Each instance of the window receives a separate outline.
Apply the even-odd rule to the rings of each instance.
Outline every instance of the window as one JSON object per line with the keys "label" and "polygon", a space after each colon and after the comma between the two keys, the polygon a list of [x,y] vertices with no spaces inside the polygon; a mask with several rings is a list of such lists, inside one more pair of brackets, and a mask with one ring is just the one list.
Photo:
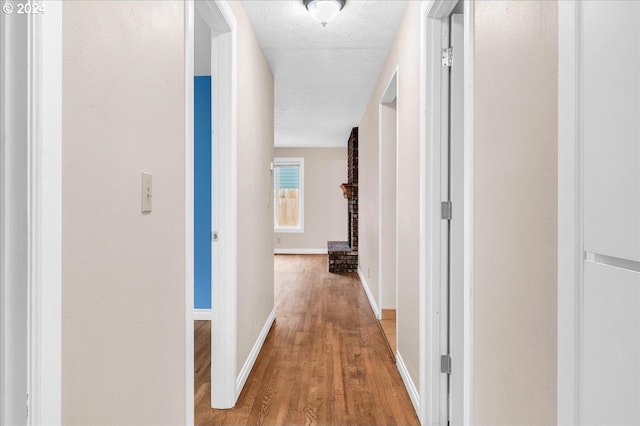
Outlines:
{"label": "window", "polygon": [[304,232],[304,158],[276,158],[274,161],[274,230],[277,232],[283,232],[300,233]]}

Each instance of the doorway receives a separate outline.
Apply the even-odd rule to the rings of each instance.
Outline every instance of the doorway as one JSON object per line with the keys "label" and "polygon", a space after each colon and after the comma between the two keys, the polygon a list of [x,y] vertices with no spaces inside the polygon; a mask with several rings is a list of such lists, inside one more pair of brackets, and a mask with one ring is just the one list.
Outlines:
{"label": "doorway", "polygon": [[211,293],[213,285],[212,276],[212,202],[212,117],[211,30],[197,8],[194,15],[194,310],[194,320],[211,321]]}
{"label": "doorway", "polygon": [[[211,364],[210,375],[212,408],[230,408],[234,406],[240,391],[236,383],[236,338],[237,334],[236,317],[236,229],[236,189],[236,20],[226,1],[208,0],[187,3],[186,74],[186,137],[189,142],[186,154],[186,193],[190,195],[186,201],[187,233],[185,252],[187,264],[186,314],[187,324],[187,406],[193,423],[194,393],[194,318],[211,321]],[[203,155],[210,155],[210,162],[205,160],[196,170],[195,155],[203,153],[195,145],[195,67],[197,60],[195,56],[196,17],[201,25],[206,26],[209,57],[202,62],[210,61],[210,80],[198,83],[198,100],[210,105],[210,112],[204,111],[210,114],[210,135],[204,135],[205,140],[210,143]],[[199,266],[204,265],[199,272],[206,271],[200,277],[210,271],[209,288],[204,289],[205,296],[210,293],[211,310],[195,311],[195,295],[196,240],[204,253],[199,252]],[[210,177],[210,190],[206,182],[194,183],[196,171],[205,172],[205,180]],[[196,231],[196,213],[201,220]],[[196,212],[196,200],[202,209]],[[195,235],[203,230],[207,235]],[[196,195],[196,186],[201,196]]]}
{"label": "doorway", "polygon": [[61,424],[61,323],[62,313],[61,241],[62,223],[61,219],[62,89],[62,4],[55,2],[47,5],[47,15],[18,13],[16,3],[3,0],[0,18],[0,125],[2,131],[0,145],[0,424]]}
{"label": "doorway", "polygon": [[447,117],[447,131],[443,133],[443,155],[441,175],[442,189],[441,213],[442,257],[443,276],[442,287],[442,315],[445,331],[442,341],[441,356],[441,372],[447,388],[447,420],[453,424],[463,424],[458,406],[461,406],[463,382],[461,374],[453,374],[454,371],[463,371],[463,332],[463,302],[464,239],[464,55],[459,54],[464,51],[464,18],[458,5],[444,25],[449,36],[448,46],[442,50],[443,72],[447,101],[443,108],[443,112]]}
{"label": "doorway", "polygon": [[378,299],[380,303],[380,323],[393,355],[394,359],[397,351],[397,221],[397,131],[398,127],[397,94],[398,71],[396,69],[379,103],[379,213],[379,280]]}
{"label": "doorway", "polygon": [[421,151],[421,262],[420,269],[421,289],[421,342],[420,351],[421,373],[421,418],[423,423],[443,425],[470,423],[471,379],[471,320],[472,202],[473,45],[473,2],[435,1],[423,6],[423,47],[421,104],[424,113],[421,117],[421,130],[423,143]]}
{"label": "doorway", "polygon": [[29,79],[28,56],[28,20],[26,14],[10,15],[4,12],[0,16],[2,32],[2,51],[0,61],[1,72],[0,91],[0,126],[3,130],[0,152],[0,230],[1,237],[0,262],[1,283],[0,288],[0,424],[27,425],[26,401],[28,377],[28,337],[29,264],[28,205],[29,201],[28,150],[28,101]]}

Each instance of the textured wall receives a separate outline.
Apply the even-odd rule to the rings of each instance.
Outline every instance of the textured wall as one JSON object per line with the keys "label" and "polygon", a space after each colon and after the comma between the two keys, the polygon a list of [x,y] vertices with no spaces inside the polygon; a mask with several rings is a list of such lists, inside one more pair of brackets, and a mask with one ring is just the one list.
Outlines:
{"label": "textured wall", "polygon": [[476,2],[475,40],[474,241],[474,425],[552,425],[556,423],[556,404],[557,250],[557,6],[555,2],[521,1]]}
{"label": "textured wall", "polygon": [[398,351],[405,362],[414,384],[419,387],[419,281],[418,253],[419,249],[419,234],[417,230],[419,222],[419,92],[420,70],[420,2],[413,1],[408,3],[406,11],[359,126],[360,134],[359,150],[360,154],[360,264],[374,297],[378,298],[378,199],[378,164],[379,102],[397,67],[398,71],[397,112],[398,116],[397,139],[397,156],[398,166],[397,181],[398,223],[397,234],[399,249],[398,274]]}
{"label": "textured wall", "polygon": [[237,69],[238,73],[237,88],[237,108],[238,216],[237,220],[238,282],[237,294],[238,308],[237,314],[238,332],[237,373],[242,368],[258,336],[274,306],[273,262],[273,182],[270,167],[274,151],[274,83],[273,76],[240,1],[229,1],[229,5],[237,21]]}
{"label": "textured wall", "polygon": [[[185,355],[184,174],[185,127],[184,116],[184,3],[177,1],[65,1],[63,7],[63,82],[62,271],[63,277],[62,311],[62,423],[68,425],[131,424],[168,425],[184,424],[185,415]],[[141,214],[141,175],[143,171],[153,173],[153,213]]]}
{"label": "textured wall", "polygon": [[347,202],[343,197],[339,186],[347,181],[347,148],[275,148],[275,157],[299,157],[304,158],[305,209],[304,233],[275,233],[275,248],[298,249],[326,249],[328,240],[347,240]]}

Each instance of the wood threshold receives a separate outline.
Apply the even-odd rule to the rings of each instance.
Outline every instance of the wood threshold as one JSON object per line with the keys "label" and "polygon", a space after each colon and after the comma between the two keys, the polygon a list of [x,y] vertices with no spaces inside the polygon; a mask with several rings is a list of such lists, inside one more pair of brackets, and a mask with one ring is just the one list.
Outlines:
{"label": "wood threshold", "polygon": [[382,319],[385,320],[395,320],[396,318],[396,309],[382,309]]}

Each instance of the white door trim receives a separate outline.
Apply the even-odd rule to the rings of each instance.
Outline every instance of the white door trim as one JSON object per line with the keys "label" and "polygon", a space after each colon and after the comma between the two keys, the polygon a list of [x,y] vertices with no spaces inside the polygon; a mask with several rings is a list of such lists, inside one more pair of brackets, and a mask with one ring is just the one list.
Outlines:
{"label": "white door trim", "polygon": [[32,92],[31,127],[30,143],[32,154],[30,159],[31,191],[30,231],[33,245],[30,271],[34,274],[29,278],[31,302],[30,326],[30,410],[29,423],[34,425],[47,424],[62,424],[61,392],[62,346],[62,11],[63,5],[59,2],[46,2],[46,15],[32,15],[34,44],[31,58],[35,65],[31,77],[34,87]]}
{"label": "white door trim", "polygon": [[[448,397],[443,390],[440,370],[441,320],[440,316],[441,278],[440,198],[441,180],[441,116],[440,111],[442,99],[441,70],[442,19],[449,16],[457,3],[457,0],[428,0],[421,3],[421,52],[420,133],[421,137],[420,152],[420,317],[420,418],[422,423],[432,425],[446,424],[447,413],[443,412]],[[464,75],[464,228],[464,319],[461,330],[451,330],[463,334],[463,385],[462,406],[454,407],[457,411],[454,417],[463,419],[463,425],[472,423],[473,309],[472,291],[473,285],[473,144],[474,2],[464,2],[464,60],[465,64]]]}
{"label": "white door trim", "polygon": [[[61,351],[62,282],[61,257],[62,247],[61,242],[62,220],[61,212],[62,98],[62,2],[31,2],[46,8],[46,18],[41,14],[30,14],[28,28],[28,106],[27,110],[28,180],[27,192],[28,208],[27,227],[28,249],[27,254],[28,274],[27,278],[29,306],[27,346],[28,360],[27,387],[29,395],[27,425],[61,424]],[[11,42],[3,38],[3,43]]]}
{"label": "white door trim", "polygon": [[578,195],[582,193],[581,165],[582,151],[579,132],[581,127],[580,94],[581,76],[579,72],[580,55],[579,24],[581,8],[579,2],[561,1],[558,5],[558,290],[557,419],[559,425],[581,425],[580,385],[581,369],[580,349],[581,345],[581,308],[579,302],[582,298],[583,266],[582,254],[584,250],[583,241],[582,198]]}
{"label": "white door trim", "polygon": [[[236,388],[237,340],[237,254],[236,250],[237,230],[237,77],[236,71],[237,27],[236,20],[226,0],[189,1],[188,38],[186,69],[186,97],[187,158],[185,167],[187,187],[186,208],[187,244],[185,255],[187,264],[186,291],[186,325],[188,333],[193,334],[193,172],[193,64],[194,60],[193,43],[193,8],[195,7],[212,30],[212,115],[212,172],[212,228],[218,232],[219,238],[212,246],[212,287],[211,366],[211,407],[216,408],[232,408],[237,400]],[[187,393],[188,410],[193,411],[193,336],[187,336],[187,343],[188,380]]]}
{"label": "white door trim", "polygon": [[5,249],[6,245],[5,238],[5,198],[7,178],[6,179],[5,156],[5,117],[4,119],[6,89],[5,88],[5,56],[7,49],[6,44],[9,43],[5,20],[6,14],[0,15],[0,130],[0,227],[0,423],[4,424],[6,422],[5,418],[6,404],[5,399],[7,384],[4,362],[6,357],[5,350],[5,335],[6,309],[4,309],[6,273]]}
{"label": "white door trim", "polygon": [[464,112],[464,244],[464,281],[463,290],[464,294],[463,307],[464,314],[463,329],[463,338],[464,344],[463,353],[464,375],[462,417],[464,425],[473,423],[473,325],[474,309],[473,305],[474,261],[474,202],[474,113],[475,37],[475,3],[467,1],[464,5],[464,95],[465,99]]}

